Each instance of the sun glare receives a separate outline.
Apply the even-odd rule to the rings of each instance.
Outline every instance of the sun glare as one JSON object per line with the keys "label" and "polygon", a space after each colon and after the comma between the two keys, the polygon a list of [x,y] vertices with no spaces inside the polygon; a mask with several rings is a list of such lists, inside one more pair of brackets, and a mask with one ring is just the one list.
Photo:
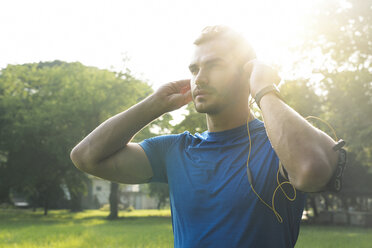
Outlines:
{"label": "sun glare", "polygon": [[[230,5],[226,5],[226,9],[230,10],[229,25],[235,28],[243,34],[252,45],[256,51],[258,58],[272,64],[279,64],[286,68],[288,63],[292,63],[295,58],[290,54],[289,49],[297,44],[300,40],[301,33],[304,32],[303,27],[307,15],[319,1],[303,1],[283,0],[279,1],[271,0],[265,0],[263,1],[240,1]],[[235,13],[233,9],[239,9],[240,13]]]}
{"label": "sun glare", "polygon": [[257,1],[245,0],[238,1],[234,0],[176,1],[169,0],[153,1],[142,0],[126,2],[115,0],[107,2],[100,0],[94,0],[84,3],[71,0],[55,3],[36,0],[31,3],[23,0],[25,8],[19,9],[17,4],[13,1],[7,1],[3,9],[4,15],[0,16],[0,21],[9,24],[4,26],[2,33],[6,38],[0,48],[0,67],[5,67],[8,63],[17,64],[58,59],[69,62],[79,61],[84,64],[107,69],[113,68],[117,70],[122,68],[123,53],[128,54],[131,59],[129,63],[131,70],[141,75],[156,87],[170,80],[175,80],[190,76],[187,67],[191,51],[190,45],[202,28],[208,25],[224,24],[232,27],[241,32],[249,41],[255,49],[260,59],[270,63],[283,65],[290,62],[292,58],[288,51],[289,47],[296,42],[299,32],[302,32],[304,17],[319,0],[308,1],[294,0],[265,0]]}

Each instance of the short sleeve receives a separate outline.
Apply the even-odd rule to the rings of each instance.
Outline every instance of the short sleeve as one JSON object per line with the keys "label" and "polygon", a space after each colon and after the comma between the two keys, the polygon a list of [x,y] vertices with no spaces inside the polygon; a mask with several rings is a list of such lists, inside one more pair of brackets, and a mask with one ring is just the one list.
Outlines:
{"label": "short sleeve", "polygon": [[159,136],[143,140],[139,145],[143,148],[150,163],[153,171],[153,176],[150,182],[159,182],[168,183],[166,165],[166,158],[169,151],[172,145],[178,136],[176,135],[165,135],[163,136]]}

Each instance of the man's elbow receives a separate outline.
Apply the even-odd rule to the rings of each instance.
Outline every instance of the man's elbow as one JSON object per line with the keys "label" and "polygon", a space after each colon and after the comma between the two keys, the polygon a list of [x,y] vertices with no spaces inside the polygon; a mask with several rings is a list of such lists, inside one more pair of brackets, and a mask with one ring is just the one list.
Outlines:
{"label": "man's elbow", "polygon": [[72,150],[70,154],[70,157],[72,161],[75,166],[76,167],[82,171],[90,173],[89,172],[89,167],[88,165],[90,164],[86,158],[83,151],[79,148],[79,144],[72,149]]}
{"label": "man's elbow", "polygon": [[303,166],[293,182],[292,183],[296,189],[300,190],[304,192],[318,192],[324,189],[329,181],[332,175],[332,167],[329,161],[323,161],[315,160],[317,161],[312,161]]}

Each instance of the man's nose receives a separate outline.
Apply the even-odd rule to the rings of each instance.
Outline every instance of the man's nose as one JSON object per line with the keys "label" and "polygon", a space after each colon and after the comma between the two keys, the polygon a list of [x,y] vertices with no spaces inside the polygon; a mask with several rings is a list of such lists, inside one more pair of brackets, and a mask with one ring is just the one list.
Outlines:
{"label": "man's nose", "polygon": [[194,80],[195,84],[197,85],[201,85],[208,84],[208,78],[206,74],[203,70],[199,70],[198,74],[197,75]]}

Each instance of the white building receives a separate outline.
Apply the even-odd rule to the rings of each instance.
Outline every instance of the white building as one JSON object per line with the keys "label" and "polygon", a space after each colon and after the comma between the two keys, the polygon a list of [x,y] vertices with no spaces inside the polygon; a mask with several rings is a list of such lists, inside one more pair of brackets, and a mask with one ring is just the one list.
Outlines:
{"label": "white building", "polygon": [[[119,202],[126,207],[131,206],[137,209],[157,209],[157,199],[149,197],[143,188],[145,188],[141,185],[120,185]],[[109,203],[110,188],[111,182],[106,180],[101,179],[94,177],[90,177],[91,183],[88,187],[88,194],[84,197],[83,202],[83,207],[90,209],[96,209],[101,207],[104,205]]]}

